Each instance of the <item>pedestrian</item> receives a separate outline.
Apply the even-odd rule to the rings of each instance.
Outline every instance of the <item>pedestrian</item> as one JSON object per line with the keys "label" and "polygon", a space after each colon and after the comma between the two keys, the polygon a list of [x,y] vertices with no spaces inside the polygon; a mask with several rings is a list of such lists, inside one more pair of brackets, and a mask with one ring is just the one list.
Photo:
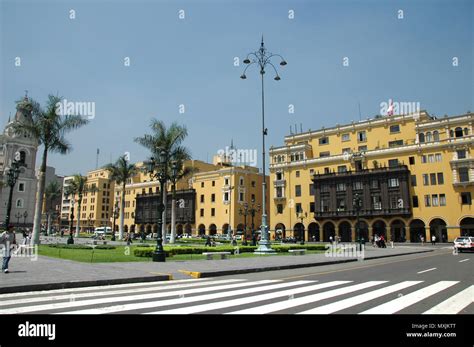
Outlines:
{"label": "pedestrian", "polygon": [[332,244],[333,242],[333,238],[331,235],[329,238],[330,243]]}
{"label": "pedestrian", "polygon": [[206,240],[205,246],[211,246],[211,243],[209,235],[208,237],[207,235]]}
{"label": "pedestrian", "polygon": [[237,246],[236,236],[234,234],[232,237],[232,246],[235,246],[233,247]]}
{"label": "pedestrian", "polygon": [[257,240],[255,232],[252,237],[252,246],[256,246]]}
{"label": "pedestrian", "polygon": [[381,249],[382,248],[386,248],[385,240],[383,235],[381,235],[380,239],[379,243],[380,242]]}
{"label": "pedestrian", "polygon": [[434,235],[432,235],[431,239],[433,247],[434,246],[436,245],[436,236]]}
{"label": "pedestrian", "polygon": [[16,246],[16,238],[15,233],[13,229],[13,225],[9,224],[11,225],[8,225],[7,230],[0,235],[0,246],[3,246],[3,254],[2,271],[5,273],[9,273],[9,268],[8,270],[9,262],[11,257],[11,253],[12,249]]}
{"label": "pedestrian", "polygon": [[421,238],[421,244],[424,245],[424,240],[425,242],[424,237],[425,236],[421,236],[420,240]]}

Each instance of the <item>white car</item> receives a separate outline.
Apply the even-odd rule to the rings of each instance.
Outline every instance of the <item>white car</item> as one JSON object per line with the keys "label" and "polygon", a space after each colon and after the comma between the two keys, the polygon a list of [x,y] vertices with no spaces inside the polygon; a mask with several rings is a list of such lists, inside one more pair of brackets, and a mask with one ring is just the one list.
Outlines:
{"label": "white car", "polygon": [[454,247],[458,252],[462,252],[466,250],[470,250],[473,251],[474,249],[474,237],[464,236],[460,236],[462,237],[457,237],[454,241]]}

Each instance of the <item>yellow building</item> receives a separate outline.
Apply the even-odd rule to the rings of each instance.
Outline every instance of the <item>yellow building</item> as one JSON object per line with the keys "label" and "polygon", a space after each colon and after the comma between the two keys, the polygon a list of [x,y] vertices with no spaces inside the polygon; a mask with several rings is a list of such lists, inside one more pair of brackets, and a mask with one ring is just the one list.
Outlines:
{"label": "yellow building", "polygon": [[474,211],[472,207],[472,197],[474,193],[474,158],[471,154],[471,148],[474,140],[473,131],[474,114],[437,118],[430,116],[425,110],[414,114],[382,117],[286,136],[284,146],[270,148],[270,182],[271,200],[270,204],[271,232],[275,235],[283,237],[293,236],[300,238],[304,235],[306,240],[329,241],[330,237],[340,236],[343,242],[357,239],[356,230],[357,213],[360,219],[359,228],[360,236],[367,240],[376,235],[384,235],[387,240],[420,242],[422,236],[427,242],[435,234],[437,241],[451,241],[461,234],[474,234]]}

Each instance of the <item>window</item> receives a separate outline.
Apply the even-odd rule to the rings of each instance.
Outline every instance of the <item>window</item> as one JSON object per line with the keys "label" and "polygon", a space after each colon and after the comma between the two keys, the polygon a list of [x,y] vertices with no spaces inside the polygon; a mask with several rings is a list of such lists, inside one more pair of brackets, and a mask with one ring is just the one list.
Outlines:
{"label": "window", "polygon": [[440,194],[439,197],[439,205],[442,206],[446,206],[446,198],[445,194]]}
{"label": "window", "polygon": [[426,163],[427,161],[427,159],[426,155],[422,155],[421,160],[422,158],[421,162],[422,160],[422,163]]}
{"label": "window", "polygon": [[314,213],[315,211],[315,204],[314,202],[310,202],[310,208],[309,206],[310,213]]}
{"label": "window", "polygon": [[310,196],[314,196],[315,195],[315,191],[314,184],[310,184],[309,187],[309,194]]}
{"label": "window", "polygon": [[18,191],[20,192],[24,192],[25,190],[25,183],[21,182],[18,184]]}
{"label": "window", "polygon": [[215,193],[211,194],[211,202],[215,202],[215,194],[213,194]]}
{"label": "window", "polygon": [[412,201],[414,209],[415,208],[419,207],[419,205],[418,196],[412,196]]}
{"label": "window", "polygon": [[400,125],[391,125],[390,128],[390,133],[396,133],[400,132]]}
{"label": "window", "polygon": [[433,140],[436,142],[440,141],[439,140],[439,133],[438,131],[434,131],[433,134]]}
{"label": "window", "polygon": [[397,167],[399,164],[398,159],[391,159],[388,161],[389,167]]}
{"label": "window", "polygon": [[278,198],[282,198],[283,196],[283,187],[276,187],[276,197]]}
{"label": "window", "polygon": [[230,198],[229,192],[225,192],[224,195],[224,202],[229,202],[229,196]]}
{"label": "window", "polygon": [[346,154],[347,155],[351,153],[351,148],[343,148],[342,150],[342,154]]}
{"label": "window", "polygon": [[381,196],[379,195],[373,195],[372,198],[372,203],[373,209],[377,210],[381,210],[382,209]]}
{"label": "window", "polygon": [[425,136],[426,143],[427,142],[432,142],[432,134],[431,132],[427,132]]}
{"label": "window", "polygon": [[435,173],[431,173],[430,176],[430,184],[432,185],[436,185],[436,175]]}
{"label": "window", "polygon": [[201,188],[204,188],[204,182],[201,182]]}
{"label": "window", "polygon": [[377,180],[372,180],[371,183],[371,189],[379,189],[380,185],[379,186],[379,181]]}
{"label": "window", "polygon": [[25,164],[26,162],[26,152],[24,151],[20,151],[20,156],[19,163],[21,164]]}
{"label": "window", "polygon": [[321,211],[324,212],[328,212],[329,210],[329,198],[322,198],[321,201]]}
{"label": "window", "polygon": [[429,178],[428,174],[424,174],[422,175],[423,179],[423,185],[427,186],[428,184],[429,186]]}
{"label": "window", "polygon": [[245,198],[244,197],[244,192],[239,192],[239,202],[243,202]]}
{"label": "window", "polygon": [[361,145],[363,146],[358,146],[358,150],[359,152],[363,152],[367,151],[367,146],[365,145]]}
{"label": "window", "polygon": [[215,184],[215,181],[212,181],[212,185],[214,188]]}
{"label": "window", "polygon": [[321,157],[328,157],[330,156],[330,152],[328,151],[324,151],[326,152],[320,152],[319,155]]}
{"label": "window", "polygon": [[344,133],[346,134],[342,134],[342,140],[343,142],[350,141],[350,134],[348,133]]}
{"label": "window", "polygon": [[338,166],[337,169],[338,173],[343,173],[347,172],[347,168],[344,164],[343,166]]}
{"label": "window", "polygon": [[409,163],[410,165],[414,165],[415,163],[415,157],[411,156],[410,158],[409,156]]}
{"label": "window", "polygon": [[432,197],[432,206],[437,206],[439,205],[438,196],[437,194],[433,194]]}
{"label": "window", "polygon": [[203,203],[204,203],[204,195],[200,195],[200,202]]}
{"label": "window", "polygon": [[398,178],[390,178],[388,181],[388,186],[391,187],[399,187],[399,182]]}
{"label": "window", "polygon": [[399,197],[395,196],[391,196],[390,199],[390,208],[393,209],[398,209],[399,207],[398,205]]}
{"label": "window", "polygon": [[455,136],[456,138],[464,136],[463,135],[463,131],[461,127],[457,127],[456,129],[455,127]]}
{"label": "window", "polygon": [[229,178],[225,178],[224,181],[224,185],[227,185],[225,186],[229,185]]}
{"label": "window", "polygon": [[330,188],[328,184],[324,184],[322,185],[321,186],[321,192],[329,192],[330,190]]}
{"label": "window", "polygon": [[437,172],[437,177],[438,185],[440,185],[444,184],[444,176],[442,172],[438,173]]}
{"label": "window", "polygon": [[361,131],[359,132],[358,133],[358,137],[357,137],[359,142],[366,142],[367,138],[366,135],[366,131]]}
{"label": "window", "polygon": [[471,193],[469,192],[461,192],[461,201],[463,205],[471,205],[472,201],[471,197]]}
{"label": "window", "polygon": [[17,199],[16,204],[16,208],[23,208],[23,199]]}
{"label": "window", "polygon": [[466,150],[464,149],[460,150],[458,150],[456,151],[457,155],[457,159],[465,159],[466,157]]}
{"label": "window", "polygon": [[468,128],[464,128],[463,133],[464,131],[464,136],[468,136],[469,132],[469,129]]}
{"label": "window", "polygon": [[422,143],[426,142],[425,141],[425,137],[423,133],[419,133],[418,138],[419,138],[419,142]]}
{"label": "window", "polygon": [[336,204],[337,206],[337,211],[345,211],[346,207],[345,209],[345,198],[337,198]]}
{"label": "window", "polygon": [[309,175],[313,175],[314,173],[314,169],[310,169],[309,173],[311,174]]}
{"label": "window", "polygon": [[430,207],[431,205],[430,195],[425,195],[424,198],[425,205],[426,207]]}
{"label": "window", "polygon": [[336,191],[346,191],[346,184],[344,183],[340,183],[336,184]]}
{"label": "window", "polygon": [[297,178],[301,177],[300,176],[300,172],[298,169],[295,173]]}
{"label": "window", "polygon": [[[256,182],[255,181],[251,181],[251,185],[253,188],[256,187]],[[281,173],[280,172],[280,174],[281,174]]]}
{"label": "window", "polygon": [[204,209],[200,209],[200,217],[204,217]]}
{"label": "window", "polygon": [[403,140],[396,140],[394,141],[389,141],[389,143],[388,143],[390,148],[403,146]]}
{"label": "window", "polygon": [[297,203],[295,204],[296,212],[297,213],[303,212],[302,211],[301,203]]}
{"label": "window", "polygon": [[324,173],[327,174],[331,173],[330,172],[330,169],[327,167],[324,168]]}
{"label": "window", "polygon": [[363,188],[363,182],[359,181],[355,181],[353,184],[353,190],[362,190]]}
{"label": "window", "polygon": [[411,175],[410,178],[411,182],[411,186],[413,187],[417,186],[417,182],[416,175]]}
{"label": "window", "polygon": [[442,158],[441,153],[436,153],[435,156],[435,161],[437,162],[441,162],[442,160]]}
{"label": "window", "polygon": [[277,214],[282,214],[283,212],[283,206],[282,204],[278,204],[277,207]]}
{"label": "window", "polygon": [[282,172],[277,172],[276,175],[276,180],[282,180],[283,174],[282,176]]}
{"label": "window", "polygon": [[467,168],[459,168],[458,173],[459,171],[459,181],[462,182],[469,182],[469,169]]}
{"label": "window", "polygon": [[329,138],[327,137],[321,137],[319,140],[319,145],[322,145],[329,144]]}
{"label": "window", "polygon": [[434,156],[435,155],[431,154],[429,155],[428,156],[428,163],[433,163],[434,161]]}
{"label": "window", "polygon": [[214,217],[215,215],[215,208],[211,208],[211,216]]}
{"label": "window", "polygon": [[296,197],[300,197],[301,195],[301,185],[295,185],[295,195]]}
{"label": "window", "polygon": [[244,179],[241,177],[239,180],[239,185],[242,186],[244,185]]}
{"label": "window", "polygon": [[255,194],[251,194],[251,201],[254,202],[255,200]]}

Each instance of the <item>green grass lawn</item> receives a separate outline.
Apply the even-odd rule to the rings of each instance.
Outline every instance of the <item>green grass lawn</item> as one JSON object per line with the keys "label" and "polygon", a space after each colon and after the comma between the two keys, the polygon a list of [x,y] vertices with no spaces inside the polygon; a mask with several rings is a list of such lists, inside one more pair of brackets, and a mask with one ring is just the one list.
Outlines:
{"label": "green grass lawn", "polygon": [[[44,245],[39,245],[39,255],[90,263],[126,262],[146,262],[151,261],[151,258],[141,257],[134,256],[133,250],[134,246],[119,246],[114,249],[97,249],[93,250],[85,249],[73,249],[55,248]],[[203,260],[207,258],[199,254],[180,254],[167,258],[167,261]],[[241,258],[262,257],[266,257],[266,255],[258,255],[251,253],[242,253],[238,255],[230,255],[231,259]],[[321,253],[324,251],[307,251],[306,254],[316,254]],[[286,253],[278,253],[274,256],[289,256],[292,254]]]}

